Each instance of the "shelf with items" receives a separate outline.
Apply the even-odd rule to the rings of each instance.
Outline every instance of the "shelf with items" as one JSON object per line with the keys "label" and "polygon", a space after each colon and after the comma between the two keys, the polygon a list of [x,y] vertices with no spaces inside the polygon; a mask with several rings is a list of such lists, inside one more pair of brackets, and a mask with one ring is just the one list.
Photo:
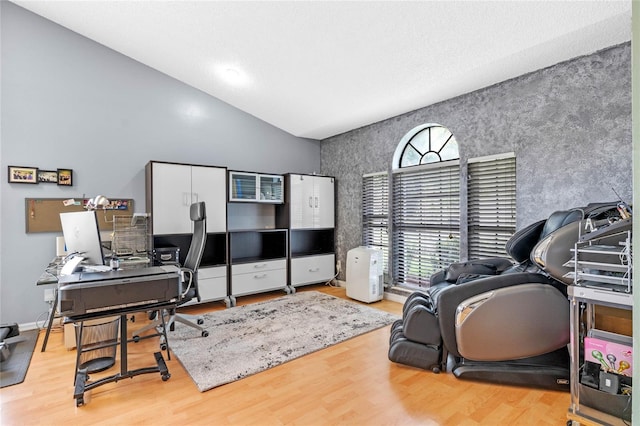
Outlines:
{"label": "shelf with items", "polygon": [[229,202],[246,202],[269,203],[279,204],[284,202],[284,192],[283,190],[284,180],[283,176],[279,175],[262,174],[249,172],[243,172],[229,171]]}
{"label": "shelf with items", "polygon": [[632,337],[596,328],[596,310],[604,308],[629,312],[633,309],[631,226],[626,230],[592,238],[587,234],[580,237],[573,250],[573,257],[566,265],[574,268],[568,275],[575,283],[567,289],[571,305],[570,319],[571,327],[571,403],[568,416],[569,420],[581,423],[593,422],[599,424],[622,425],[631,420],[632,356]]}

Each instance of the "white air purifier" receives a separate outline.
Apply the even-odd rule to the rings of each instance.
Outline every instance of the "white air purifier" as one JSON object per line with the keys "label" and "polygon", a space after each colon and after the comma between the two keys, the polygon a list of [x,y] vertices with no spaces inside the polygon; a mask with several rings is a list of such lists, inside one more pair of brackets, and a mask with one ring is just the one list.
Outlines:
{"label": "white air purifier", "polygon": [[383,266],[382,251],[364,247],[359,247],[348,251],[347,255],[346,274],[346,293],[348,297],[367,303],[378,301],[383,298]]}

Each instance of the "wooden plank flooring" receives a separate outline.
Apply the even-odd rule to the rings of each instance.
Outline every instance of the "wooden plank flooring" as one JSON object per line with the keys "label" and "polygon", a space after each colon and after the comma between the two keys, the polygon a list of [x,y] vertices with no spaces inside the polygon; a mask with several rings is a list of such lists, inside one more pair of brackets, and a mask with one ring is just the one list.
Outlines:
{"label": "wooden plank flooring", "polygon": [[[458,380],[450,374],[438,374],[392,363],[387,358],[389,331],[388,326],[241,380],[201,393],[174,356],[167,363],[172,377],[164,383],[158,374],[147,374],[98,387],[86,393],[84,406],[76,408],[73,396],[73,380],[75,352],[64,349],[62,331],[53,332],[46,352],[40,352],[44,331],[40,336],[26,379],[22,384],[0,389],[0,425],[135,425],[139,424],[170,425],[338,425],[564,425],[570,398],[568,393],[496,385]],[[130,344],[130,368],[146,367],[153,363],[152,352],[157,351],[157,339],[148,339],[137,344]],[[301,288],[297,291],[316,290],[346,298],[344,289],[319,285]],[[401,304],[384,300],[370,306],[400,315]],[[240,298],[237,304],[247,304],[284,295],[278,292]],[[220,302],[188,308],[192,312],[203,312],[225,308]],[[145,319],[143,313],[129,329],[141,327]],[[209,339],[216,339],[215,330],[210,330]]]}

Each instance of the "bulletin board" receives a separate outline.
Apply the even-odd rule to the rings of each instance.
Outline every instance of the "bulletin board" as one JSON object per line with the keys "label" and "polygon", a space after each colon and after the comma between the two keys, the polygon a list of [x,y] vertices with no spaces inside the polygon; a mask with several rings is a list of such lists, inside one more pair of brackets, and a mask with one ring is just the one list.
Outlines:
{"label": "bulletin board", "polygon": [[[25,215],[26,233],[53,232],[62,232],[59,213],[84,211],[89,198],[72,199],[66,198],[25,198]],[[113,215],[122,216],[133,215],[133,199],[120,199],[107,197],[110,201],[110,205],[103,210],[97,209],[96,214],[101,231],[111,231],[113,228]]]}

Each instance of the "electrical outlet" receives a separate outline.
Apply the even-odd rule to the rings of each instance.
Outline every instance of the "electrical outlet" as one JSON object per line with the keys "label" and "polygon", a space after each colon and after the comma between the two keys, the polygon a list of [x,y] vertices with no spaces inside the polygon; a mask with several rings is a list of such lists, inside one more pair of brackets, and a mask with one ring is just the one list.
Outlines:
{"label": "electrical outlet", "polygon": [[44,289],[44,301],[48,303],[49,303],[54,301],[55,297],[54,289]]}

